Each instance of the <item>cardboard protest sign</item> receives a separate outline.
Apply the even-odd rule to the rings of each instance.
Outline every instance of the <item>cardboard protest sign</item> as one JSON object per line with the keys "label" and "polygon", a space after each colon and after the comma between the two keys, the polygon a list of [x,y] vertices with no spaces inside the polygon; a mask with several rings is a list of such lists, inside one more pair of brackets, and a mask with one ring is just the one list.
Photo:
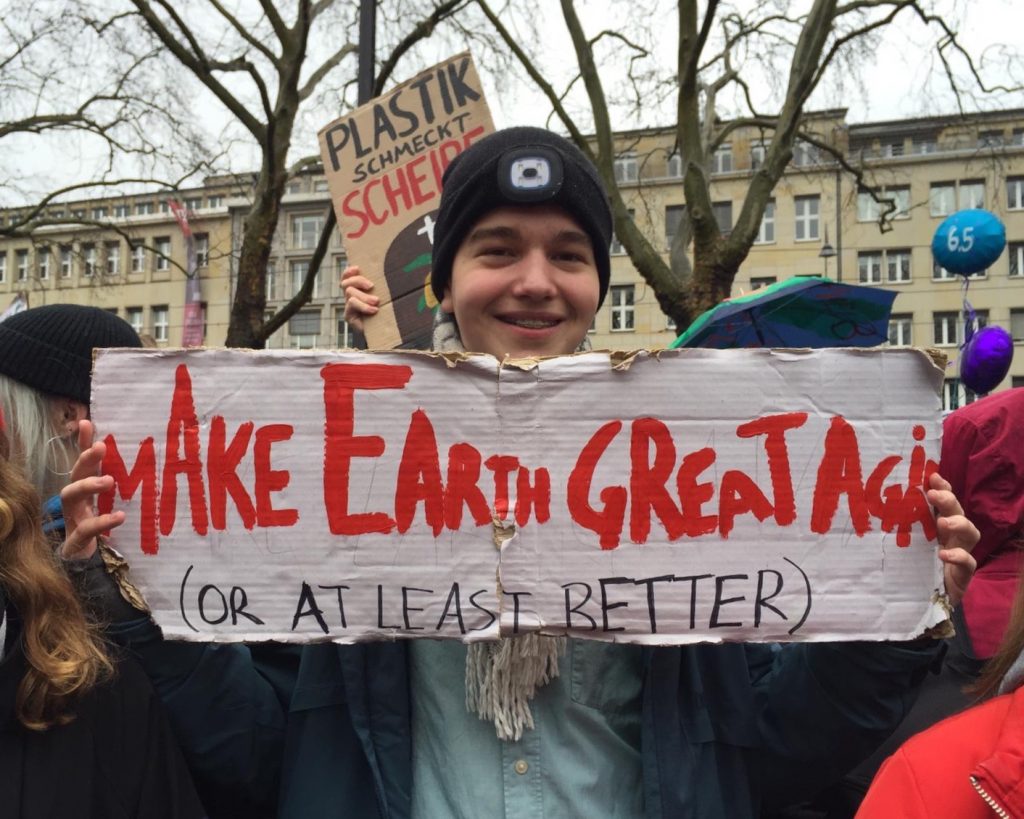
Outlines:
{"label": "cardboard protest sign", "polygon": [[495,130],[470,53],[464,52],[426,71],[325,127],[319,134],[323,164],[348,260],[375,283],[374,294],[381,298],[381,312],[365,321],[365,335],[371,349],[400,348],[428,348],[435,302],[429,283],[434,216],[438,208],[443,170],[466,146]]}
{"label": "cardboard protest sign", "polygon": [[939,450],[942,369],[920,350],[686,350],[623,356],[600,352],[504,365],[489,356],[350,352],[114,350],[97,354],[92,407],[115,489],[101,500],[100,509],[126,508],[128,520],[113,536],[165,635],[181,639],[310,641],[437,637],[477,640],[536,629],[598,639],[653,643],[911,638],[944,619],[935,522],[922,488]]}

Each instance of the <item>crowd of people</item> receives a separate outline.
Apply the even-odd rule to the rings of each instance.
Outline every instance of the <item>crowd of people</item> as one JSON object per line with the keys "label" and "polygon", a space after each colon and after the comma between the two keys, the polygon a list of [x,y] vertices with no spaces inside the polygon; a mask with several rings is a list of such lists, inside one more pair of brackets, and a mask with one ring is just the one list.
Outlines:
{"label": "crowd of people", "polygon": [[[1010,816],[1024,816],[1020,715],[1024,704],[1024,599],[1018,594],[1024,511],[1023,389],[994,395],[949,416],[939,475],[931,476],[925,493],[937,516],[945,590],[961,624],[954,646],[930,638],[901,642],[644,646],[526,635],[478,645],[426,640],[338,645],[203,644],[167,641],[108,569],[112,560],[101,535],[123,523],[124,512],[96,515],[92,500],[112,479],[99,476],[104,450],[87,418],[92,349],[141,345],[129,325],[99,309],[59,305],[31,309],[0,323],[0,648],[0,806],[13,817],[416,817],[749,817],[783,815],[845,781],[888,739],[960,711],[890,752],[857,815],[981,817],[997,807]],[[432,348],[517,357],[569,354],[587,348],[587,331],[609,288],[612,218],[603,183],[592,163],[571,143],[542,129],[510,127],[473,143],[448,166],[435,224],[431,287],[439,304]],[[380,309],[371,280],[352,267],[343,274],[347,320],[357,326]],[[911,707],[919,690],[937,702],[918,723]]]}

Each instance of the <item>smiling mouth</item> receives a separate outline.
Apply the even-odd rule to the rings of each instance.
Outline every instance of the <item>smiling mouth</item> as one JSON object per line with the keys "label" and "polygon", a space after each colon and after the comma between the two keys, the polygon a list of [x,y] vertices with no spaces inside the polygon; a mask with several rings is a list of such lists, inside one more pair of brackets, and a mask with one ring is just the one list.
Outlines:
{"label": "smiling mouth", "polygon": [[548,329],[557,326],[562,320],[555,318],[526,318],[502,317],[501,320],[505,323],[525,329],[534,330]]}

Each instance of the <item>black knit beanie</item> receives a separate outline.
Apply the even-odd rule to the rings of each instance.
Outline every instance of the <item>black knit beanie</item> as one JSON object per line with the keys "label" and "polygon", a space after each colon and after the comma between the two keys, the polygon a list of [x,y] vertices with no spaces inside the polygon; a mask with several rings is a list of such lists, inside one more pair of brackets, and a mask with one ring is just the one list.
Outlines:
{"label": "black knit beanie", "polygon": [[93,348],[109,347],[142,347],[141,341],[131,325],[109,312],[99,308],[68,304],[55,304],[30,309],[16,314],[0,323],[0,373],[41,392],[89,403]]}
{"label": "black knit beanie", "polygon": [[444,173],[441,199],[434,227],[431,286],[436,298],[441,301],[451,276],[452,262],[463,239],[476,223],[490,211],[505,205],[553,204],[563,207],[579,224],[591,239],[600,282],[600,306],[608,290],[610,274],[609,249],[612,236],[612,218],[607,195],[597,170],[577,147],[564,138],[543,129],[531,127],[514,127],[495,132],[474,143],[453,159]]}

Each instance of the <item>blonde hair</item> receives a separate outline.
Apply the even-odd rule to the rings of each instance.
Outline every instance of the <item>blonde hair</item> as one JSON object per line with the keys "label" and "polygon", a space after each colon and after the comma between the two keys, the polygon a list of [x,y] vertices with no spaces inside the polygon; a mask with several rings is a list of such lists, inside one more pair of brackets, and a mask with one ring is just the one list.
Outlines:
{"label": "blonde hair", "polygon": [[10,457],[44,499],[58,494],[65,485],[77,455],[77,443],[74,436],[69,436],[60,428],[60,398],[43,393],[0,373],[0,404],[11,448]]}
{"label": "blonde hair", "polygon": [[0,453],[0,582],[22,621],[21,643],[28,668],[16,691],[16,713],[21,723],[29,729],[40,730],[69,722],[74,718],[72,707],[76,698],[113,673],[113,667],[96,628],[90,624],[69,580],[42,531],[39,498],[15,466]]}

